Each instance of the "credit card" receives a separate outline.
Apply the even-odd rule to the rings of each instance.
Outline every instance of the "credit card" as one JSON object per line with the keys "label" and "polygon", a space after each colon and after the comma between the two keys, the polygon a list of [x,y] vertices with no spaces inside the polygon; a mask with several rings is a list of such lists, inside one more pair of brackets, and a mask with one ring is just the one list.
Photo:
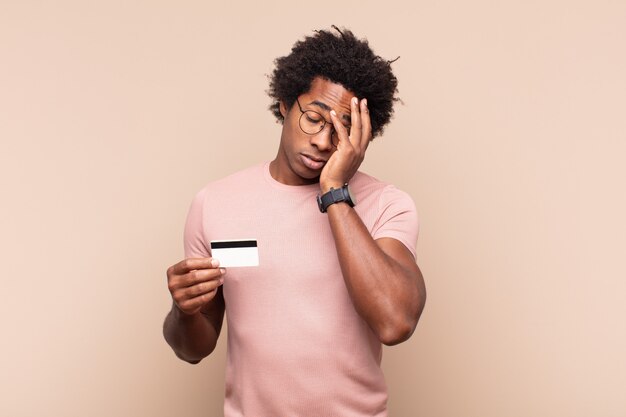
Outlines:
{"label": "credit card", "polygon": [[220,267],[239,267],[258,266],[259,264],[258,248],[256,239],[247,239],[243,240],[216,240],[210,242],[212,257],[216,259],[220,262]]}

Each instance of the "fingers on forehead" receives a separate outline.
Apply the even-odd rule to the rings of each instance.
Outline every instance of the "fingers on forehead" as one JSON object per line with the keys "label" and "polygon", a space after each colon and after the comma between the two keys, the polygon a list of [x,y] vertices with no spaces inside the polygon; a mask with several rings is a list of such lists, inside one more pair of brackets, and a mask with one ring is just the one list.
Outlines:
{"label": "fingers on forehead", "polygon": [[361,110],[362,130],[363,144],[365,148],[367,147],[372,138],[371,134],[372,130],[371,121],[370,115],[367,107],[367,103],[364,99],[361,103]]}
{"label": "fingers on forehead", "polygon": [[362,123],[361,122],[361,114],[359,109],[358,100],[355,96],[352,100],[351,122],[353,127],[360,128]]}
{"label": "fingers on forehead", "polygon": [[371,121],[366,99],[362,99],[360,104],[361,110],[361,117],[364,128],[368,128],[371,132]]}

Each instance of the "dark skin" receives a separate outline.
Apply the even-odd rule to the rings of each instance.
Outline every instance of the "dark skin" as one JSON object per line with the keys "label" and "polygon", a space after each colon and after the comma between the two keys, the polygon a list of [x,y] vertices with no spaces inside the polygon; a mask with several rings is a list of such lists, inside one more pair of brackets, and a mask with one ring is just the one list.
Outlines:
{"label": "dark skin", "polygon": [[[414,332],[425,303],[426,295],[423,277],[411,253],[405,245],[393,238],[383,238],[374,240],[354,209],[344,202],[330,205],[327,212],[345,284],[356,310],[384,345],[395,345],[408,339]],[[363,161],[371,138],[371,127],[366,99],[359,100],[349,91],[340,85],[321,78],[315,78],[309,91],[298,98],[304,110],[314,110],[323,115],[327,122],[323,130],[315,135],[306,135],[299,127],[298,120],[302,114],[296,102],[288,109],[283,101],[280,106],[284,120],[280,144],[276,158],[270,163],[270,173],[275,180],[290,185],[302,185],[320,182],[320,193],[327,192],[331,187],[338,188],[351,179]],[[222,325],[225,305],[221,288],[224,270],[212,265],[210,258],[185,259],[167,269],[168,284],[173,300],[173,306],[164,323],[165,338],[180,358],[191,363],[197,363],[214,350]],[[338,146],[333,146],[333,135]]]}

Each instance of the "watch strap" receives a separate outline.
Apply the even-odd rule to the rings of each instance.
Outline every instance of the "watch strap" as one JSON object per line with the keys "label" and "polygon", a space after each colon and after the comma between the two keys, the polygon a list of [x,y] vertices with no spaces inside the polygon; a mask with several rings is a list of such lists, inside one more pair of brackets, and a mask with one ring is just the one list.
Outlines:
{"label": "watch strap", "polygon": [[354,203],[351,199],[350,194],[348,190],[348,185],[347,183],[340,188],[335,189],[331,187],[329,191],[320,196],[320,195],[317,196],[318,204],[319,208],[322,213],[325,213],[330,205],[340,202],[344,202],[348,203],[352,207],[354,207]]}

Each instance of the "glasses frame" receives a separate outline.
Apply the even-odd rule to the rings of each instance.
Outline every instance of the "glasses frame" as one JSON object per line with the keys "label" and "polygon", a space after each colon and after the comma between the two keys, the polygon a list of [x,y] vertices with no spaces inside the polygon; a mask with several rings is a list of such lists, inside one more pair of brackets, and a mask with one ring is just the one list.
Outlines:
{"label": "glasses frame", "polygon": [[[304,110],[299,102],[299,98],[296,98],[296,101],[300,110],[302,114],[300,115],[298,124],[302,132],[308,135],[312,136],[318,134],[323,131],[327,124],[330,124],[331,128],[331,142],[334,148],[337,146],[339,141],[338,134],[332,122],[328,122],[324,116],[320,113],[314,110]],[[319,116],[322,121],[324,122],[318,132],[312,133],[307,132],[303,129],[302,124],[302,117],[304,117],[307,112],[313,113]],[[347,130],[349,136],[350,131],[348,126]],[[336,136],[336,140],[334,139]]]}

